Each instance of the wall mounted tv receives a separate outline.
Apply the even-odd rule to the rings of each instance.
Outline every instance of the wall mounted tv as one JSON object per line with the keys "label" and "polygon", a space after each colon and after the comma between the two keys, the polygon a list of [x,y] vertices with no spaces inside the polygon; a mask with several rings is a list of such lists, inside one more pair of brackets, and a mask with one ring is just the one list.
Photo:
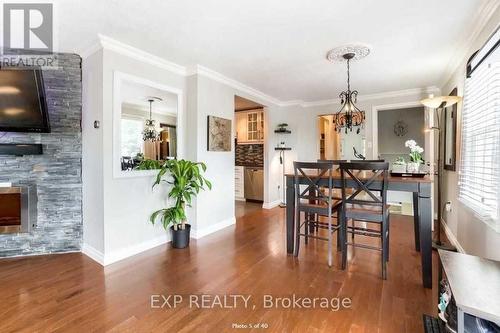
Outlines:
{"label": "wall mounted tv", "polygon": [[14,68],[2,67],[0,70],[0,132],[29,132],[50,133],[50,126],[43,82],[42,71],[38,68],[32,67]]}

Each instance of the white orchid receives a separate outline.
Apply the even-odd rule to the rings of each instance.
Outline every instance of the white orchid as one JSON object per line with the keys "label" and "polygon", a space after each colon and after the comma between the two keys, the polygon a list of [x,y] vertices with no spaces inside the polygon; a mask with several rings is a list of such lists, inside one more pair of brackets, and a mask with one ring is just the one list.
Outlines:
{"label": "white orchid", "polygon": [[412,140],[408,140],[405,142],[405,146],[411,149],[417,146],[417,144],[415,140],[411,139]]}
{"label": "white orchid", "polygon": [[409,157],[410,155],[410,161],[419,163],[423,162],[422,154],[425,150],[423,148],[419,146],[415,140],[411,139],[406,141],[405,144],[406,147],[410,148],[410,152]]}

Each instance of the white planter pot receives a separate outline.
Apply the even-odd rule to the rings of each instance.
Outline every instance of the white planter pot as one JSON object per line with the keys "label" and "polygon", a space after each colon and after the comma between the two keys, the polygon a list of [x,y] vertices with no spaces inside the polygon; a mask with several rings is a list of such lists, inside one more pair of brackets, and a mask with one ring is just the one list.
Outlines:
{"label": "white planter pot", "polygon": [[396,173],[405,173],[406,171],[406,164],[393,164],[392,167],[392,171]]}
{"label": "white planter pot", "polygon": [[407,165],[407,172],[410,173],[417,173],[419,172],[421,163],[415,162],[408,162]]}

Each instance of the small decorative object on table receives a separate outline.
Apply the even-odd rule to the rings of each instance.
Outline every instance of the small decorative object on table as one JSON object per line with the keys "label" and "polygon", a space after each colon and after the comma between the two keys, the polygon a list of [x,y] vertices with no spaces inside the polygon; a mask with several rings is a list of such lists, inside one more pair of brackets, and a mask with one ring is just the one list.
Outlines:
{"label": "small decorative object on table", "polygon": [[287,129],[288,125],[287,123],[282,123],[278,124],[276,129],[275,132],[276,133],[283,133],[290,134],[291,132],[288,128]]}
{"label": "small decorative object on table", "polygon": [[423,162],[422,154],[425,150],[417,144],[415,140],[407,140],[404,145],[410,149],[409,157],[410,155],[410,162],[407,163],[407,172],[412,173],[419,173],[420,166]]}
{"label": "small decorative object on table", "polygon": [[401,156],[399,156],[393,163],[392,168],[392,172],[401,173],[405,173],[406,171],[406,163],[403,157]]}

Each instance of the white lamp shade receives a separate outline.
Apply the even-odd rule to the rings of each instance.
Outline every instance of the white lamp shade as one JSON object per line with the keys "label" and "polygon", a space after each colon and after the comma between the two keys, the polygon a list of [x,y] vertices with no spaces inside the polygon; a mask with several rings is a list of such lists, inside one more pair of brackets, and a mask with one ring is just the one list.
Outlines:
{"label": "white lamp shade", "polygon": [[440,107],[443,103],[445,103],[444,107],[448,107],[453,105],[461,101],[463,97],[457,96],[438,96],[436,97],[432,97],[425,99],[421,100],[421,102],[424,106],[435,109],[436,108]]}

